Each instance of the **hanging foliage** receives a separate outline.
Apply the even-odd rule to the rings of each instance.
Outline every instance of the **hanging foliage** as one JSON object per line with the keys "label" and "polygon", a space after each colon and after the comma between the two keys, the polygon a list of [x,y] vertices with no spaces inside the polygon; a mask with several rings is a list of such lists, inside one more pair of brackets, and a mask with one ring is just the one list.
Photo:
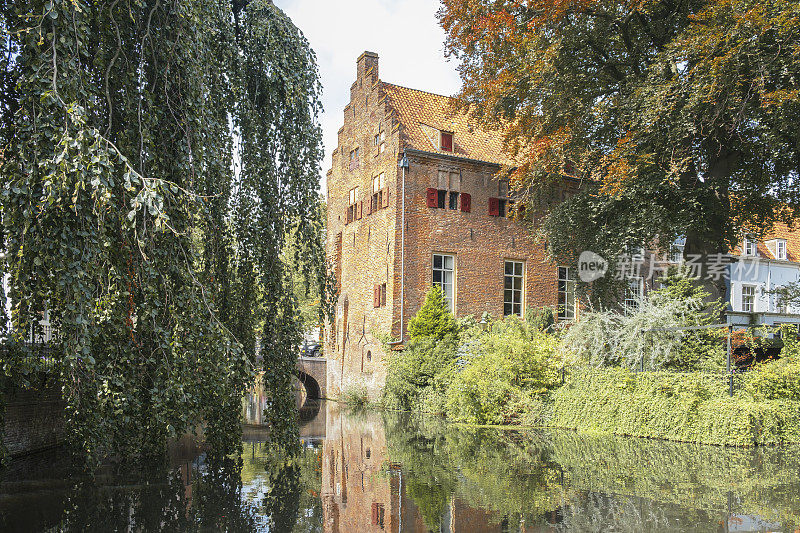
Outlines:
{"label": "hanging foliage", "polygon": [[2,23],[7,36],[3,62],[2,199],[4,270],[10,274],[12,349],[2,363],[2,375],[18,382],[41,367],[26,340],[46,309],[55,334],[49,361],[62,382],[72,443],[92,458],[108,452],[161,451],[165,440],[204,420],[206,438],[215,450],[225,454],[238,446],[242,393],[262,364],[271,396],[276,438],[292,435],[290,383],[299,336],[287,272],[280,255],[288,231],[298,232],[304,275],[320,285],[324,301],[329,284],[319,232],[312,215],[318,211],[318,168],[322,153],[318,120],[320,87],[313,52],[299,30],[269,1],[188,0],[32,0],[2,2]]}

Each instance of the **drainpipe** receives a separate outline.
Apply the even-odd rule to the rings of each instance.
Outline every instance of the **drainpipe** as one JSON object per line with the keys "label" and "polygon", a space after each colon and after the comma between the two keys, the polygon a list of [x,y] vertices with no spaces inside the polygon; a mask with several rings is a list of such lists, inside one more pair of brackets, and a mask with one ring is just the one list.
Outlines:
{"label": "drainpipe", "polygon": [[401,297],[400,320],[400,340],[388,344],[393,345],[402,344],[404,337],[404,303],[405,299],[404,294],[405,279],[404,272],[405,240],[405,185],[406,171],[409,167],[409,163],[404,151],[403,156],[399,162],[399,166],[402,170],[402,189],[401,212]]}

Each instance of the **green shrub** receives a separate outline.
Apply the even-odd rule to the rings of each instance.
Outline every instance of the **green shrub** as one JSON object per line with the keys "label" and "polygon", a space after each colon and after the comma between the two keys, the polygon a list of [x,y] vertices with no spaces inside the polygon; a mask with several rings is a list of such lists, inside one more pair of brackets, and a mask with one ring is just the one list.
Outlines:
{"label": "green shrub", "polygon": [[408,327],[408,332],[411,340],[414,341],[424,337],[431,337],[441,339],[449,335],[453,335],[457,333],[457,327],[455,319],[453,315],[450,311],[439,287],[435,285],[427,292],[425,301],[420,309],[417,313],[410,321]]}
{"label": "green shrub", "polygon": [[444,404],[444,393],[453,374],[457,353],[458,337],[452,333],[441,339],[433,336],[421,337],[411,341],[403,351],[390,352],[384,389],[383,403],[386,408],[402,410],[424,410],[435,409],[431,412],[441,412]]}
{"label": "green shrub", "polygon": [[513,316],[493,323],[491,332],[484,336],[476,350],[468,361],[462,361],[461,369],[454,376],[447,391],[447,415],[453,419],[478,424],[498,424],[518,422],[527,407],[534,404],[534,397],[547,392],[559,383],[561,363],[556,354],[557,343],[554,338],[530,327],[524,322]]}
{"label": "green shrub", "polygon": [[555,326],[555,315],[553,307],[543,307],[538,309],[530,308],[526,311],[526,320],[528,323],[529,327],[535,330],[548,333],[552,332]]}
{"label": "green shrub", "polygon": [[784,399],[800,401],[800,364],[787,359],[758,364],[745,374],[745,391],[753,400],[777,400]]}
{"label": "green shrub", "polygon": [[366,407],[369,402],[366,387],[362,384],[354,384],[343,390],[340,397],[340,401],[349,407],[355,409],[360,409]]}

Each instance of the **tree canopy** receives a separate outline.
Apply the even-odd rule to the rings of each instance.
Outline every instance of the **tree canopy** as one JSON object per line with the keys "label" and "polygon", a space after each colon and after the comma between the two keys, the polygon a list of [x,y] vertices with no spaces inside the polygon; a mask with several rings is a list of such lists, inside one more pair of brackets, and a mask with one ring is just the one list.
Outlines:
{"label": "tree canopy", "polygon": [[[2,205],[4,269],[11,276],[12,323],[8,355],[0,364],[5,382],[23,383],[43,368],[59,377],[67,403],[70,441],[91,458],[110,451],[160,450],[165,440],[205,420],[207,441],[222,454],[240,446],[241,395],[257,369],[263,368],[270,393],[275,438],[292,434],[291,380],[299,335],[290,275],[281,254],[289,231],[297,234],[299,265],[305,276],[319,284],[323,301],[330,286],[317,218],[321,137],[318,122],[320,88],[314,54],[298,28],[268,0],[193,0],[181,2],[158,0],[17,0],[1,2],[4,37],[2,93]],[[47,308],[56,336],[44,363],[25,342]]]}
{"label": "tree canopy", "polygon": [[797,184],[800,161],[800,4],[792,0],[444,0],[439,16],[447,35],[447,51],[460,61],[462,105],[486,124],[505,131],[506,148],[519,164],[510,171],[512,188],[533,207],[548,206],[565,175],[580,185],[580,192],[549,210],[543,225],[551,249],[560,261],[574,261],[576,252],[589,249],[612,259],[628,244],[648,242],[660,235],[662,245],[681,235],[687,236],[686,252],[704,254],[727,252],[739,239],[743,229],[766,232],[775,221],[792,222],[800,212],[800,189]]}

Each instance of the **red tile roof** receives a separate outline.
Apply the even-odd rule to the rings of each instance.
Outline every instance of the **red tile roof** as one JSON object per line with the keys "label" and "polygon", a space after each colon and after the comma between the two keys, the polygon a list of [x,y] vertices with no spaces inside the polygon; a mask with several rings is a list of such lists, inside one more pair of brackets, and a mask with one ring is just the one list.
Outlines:
{"label": "red tile roof", "polygon": [[[454,98],[383,82],[381,87],[386,97],[387,103],[395,112],[402,129],[402,139],[406,148],[455,156],[498,164],[511,164],[510,160],[503,151],[503,134],[499,131],[492,131],[481,128],[475,120],[469,118],[465,113],[455,111]],[[439,146],[438,131],[453,132],[453,152],[442,151]]]}

